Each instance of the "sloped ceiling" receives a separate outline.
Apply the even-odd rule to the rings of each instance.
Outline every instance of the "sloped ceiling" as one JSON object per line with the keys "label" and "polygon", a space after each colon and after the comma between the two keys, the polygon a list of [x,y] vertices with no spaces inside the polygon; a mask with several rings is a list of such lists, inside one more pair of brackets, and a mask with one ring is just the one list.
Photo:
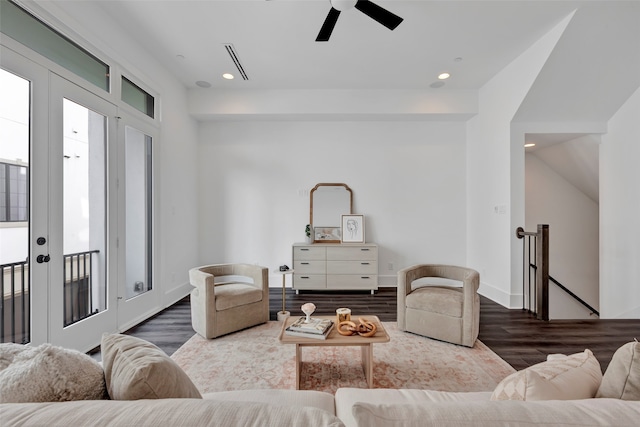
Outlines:
{"label": "sloped ceiling", "polygon": [[526,149],[527,155],[535,155],[554,171],[595,203],[599,205],[599,151],[600,137],[596,135],[562,134],[539,134],[537,135],[527,135],[527,141],[536,141],[536,147]]}
{"label": "sloped ceiling", "polygon": [[624,2],[590,2],[581,5],[550,56],[514,118],[515,122],[595,122],[608,120],[640,85],[640,1]]}

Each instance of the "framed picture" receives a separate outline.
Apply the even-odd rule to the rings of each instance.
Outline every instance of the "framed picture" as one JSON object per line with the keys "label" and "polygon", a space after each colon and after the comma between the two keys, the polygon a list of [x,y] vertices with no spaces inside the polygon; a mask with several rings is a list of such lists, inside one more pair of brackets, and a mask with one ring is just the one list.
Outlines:
{"label": "framed picture", "polygon": [[364,215],[342,215],[342,243],[365,243]]}
{"label": "framed picture", "polygon": [[339,243],[341,238],[340,227],[314,227],[314,242],[329,243]]}

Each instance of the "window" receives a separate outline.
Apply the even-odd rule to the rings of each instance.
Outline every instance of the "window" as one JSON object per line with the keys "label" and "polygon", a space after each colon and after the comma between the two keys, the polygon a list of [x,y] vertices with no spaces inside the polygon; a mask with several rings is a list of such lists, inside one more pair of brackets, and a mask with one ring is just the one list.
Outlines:
{"label": "window", "polygon": [[143,113],[152,118],[154,118],[154,97],[149,94],[126,78],[122,76],[122,101],[132,106]]}
{"label": "window", "polygon": [[109,91],[109,66],[91,54],[81,47],[13,3],[6,0],[0,0],[0,31],[5,34],[88,81],[105,91]]}
{"label": "window", "polygon": [[16,165],[5,163],[0,163],[0,222],[21,222],[28,221],[28,168],[25,166]]}

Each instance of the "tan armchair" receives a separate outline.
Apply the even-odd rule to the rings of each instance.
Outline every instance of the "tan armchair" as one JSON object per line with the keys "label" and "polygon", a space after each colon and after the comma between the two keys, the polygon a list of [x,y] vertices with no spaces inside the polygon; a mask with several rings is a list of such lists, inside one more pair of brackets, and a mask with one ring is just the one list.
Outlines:
{"label": "tan armchair", "polygon": [[[399,329],[436,339],[456,344],[473,347],[479,333],[479,320],[480,304],[477,292],[479,285],[479,273],[472,269],[462,267],[446,265],[428,265],[424,264],[410,267],[398,272],[397,307],[397,320]],[[442,279],[449,279],[461,282],[462,286],[456,286],[451,283],[444,284]]]}
{"label": "tan armchair", "polygon": [[191,313],[193,329],[203,337],[209,339],[267,322],[269,318],[268,268],[249,264],[219,264],[194,268],[189,271],[190,283],[195,288],[191,293]]}

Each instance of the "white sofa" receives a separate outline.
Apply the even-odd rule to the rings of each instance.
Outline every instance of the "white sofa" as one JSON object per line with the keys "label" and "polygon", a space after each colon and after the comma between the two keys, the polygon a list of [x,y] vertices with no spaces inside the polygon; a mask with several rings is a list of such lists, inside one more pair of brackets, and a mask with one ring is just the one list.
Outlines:
{"label": "white sofa", "polygon": [[0,423],[3,427],[24,426],[143,426],[157,427],[182,425],[191,426],[317,426],[346,427],[405,426],[620,426],[636,427],[640,418],[640,403],[609,398],[597,398],[567,401],[489,401],[492,392],[457,393],[422,390],[360,389],[340,388],[335,395],[323,392],[296,390],[246,390],[205,394],[202,399],[159,399],[126,401],[104,400],[87,400],[45,403],[6,403],[0,405]]}
{"label": "white sofa", "polygon": [[[71,389],[86,394],[86,386],[78,376],[66,373],[55,363],[56,375],[47,375],[40,363],[35,372],[22,366],[20,371],[13,369],[13,378],[18,378],[18,384],[11,388],[13,366],[21,367],[19,357],[0,346],[0,403],[0,426],[25,426],[234,426],[329,426],[333,427],[422,426],[640,426],[640,343],[628,343],[617,351],[603,377],[598,364],[590,351],[568,356],[560,356],[507,376],[494,391],[460,393],[428,390],[339,388],[335,395],[317,391],[293,390],[242,390],[201,394],[178,366],[156,347],[139,339],[122,335],[103,337],[103,367],[93,360],[86,365],[77,358],[70,373],[82,368],[83,378],[98,373],[100,380],[88,400],[52,401],[57,400],[84,399],[81,395],[68,394]],[[47,401],[23,403],[27,397],[19,391],[29,386],[33,372],[52,381],[41,389],[51,389],[54,394],[33,396]],[[24,359],[29,367],[40,356],[27,353]],[[106,389],[111,400],[95,400]],[[48,347],[44,362],[55,359]],[[61,388],[65,390],[64,399],[55,397]],[[63,360],[78,356],[66,353]],[[11,399],[19,394],[20,400]]]}

